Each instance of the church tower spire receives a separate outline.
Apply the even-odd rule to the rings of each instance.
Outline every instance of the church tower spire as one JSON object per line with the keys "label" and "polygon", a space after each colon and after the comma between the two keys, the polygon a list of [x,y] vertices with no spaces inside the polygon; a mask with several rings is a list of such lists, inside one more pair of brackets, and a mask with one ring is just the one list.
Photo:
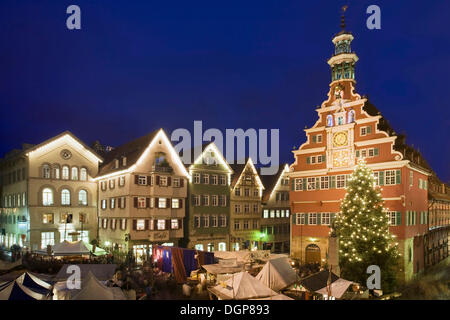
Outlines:
{"label": "church tower spire", "polygon": [[331,86],[335,82],[339,83],[341,88],[344,84],[344,80],[346,82],[349,80],[355,83],[355,65],[358,60],[357,55],[351,51],[351,43],[354,38],[351,32],[346,31],[345,13],[348,7],[347,5],[342,7],[341,26],[340,24],[342,30],[333,37],[332,41],[335,47],[334,55],[328,60],[331,70]]}

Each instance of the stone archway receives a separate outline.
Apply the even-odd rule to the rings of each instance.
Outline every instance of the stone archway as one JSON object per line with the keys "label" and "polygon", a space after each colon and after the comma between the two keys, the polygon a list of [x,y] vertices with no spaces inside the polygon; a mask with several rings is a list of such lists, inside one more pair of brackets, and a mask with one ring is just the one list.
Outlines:
{"label": "stone archway", "polygon": [[320,263],[321,259],[321,255],[319,246],[315,244],[309,244],[305,249],[305,262],[308,263]]}

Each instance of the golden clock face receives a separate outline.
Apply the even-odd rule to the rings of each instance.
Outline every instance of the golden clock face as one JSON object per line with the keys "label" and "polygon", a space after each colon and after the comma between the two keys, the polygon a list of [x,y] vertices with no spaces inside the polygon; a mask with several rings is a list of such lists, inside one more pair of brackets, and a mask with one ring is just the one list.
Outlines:
{"label": "golden clock face", "polygon": [[347,132],[339,132],[335,134],[334,133],[333,142],[335,147],[338,147],[347,145],[348,141],[348,137]]}
{"label": "golden clock face", "polygon": [[348,150],[341,150],[339,151],[335,151],[333,154],[333,167],[347,167],[349,164],[349,159],[350,155]]}

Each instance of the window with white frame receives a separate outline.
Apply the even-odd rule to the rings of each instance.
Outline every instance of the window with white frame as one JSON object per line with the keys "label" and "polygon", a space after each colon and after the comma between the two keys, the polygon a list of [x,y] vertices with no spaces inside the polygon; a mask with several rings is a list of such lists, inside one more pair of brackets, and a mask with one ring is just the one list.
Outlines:
{"label": "window with white frame", "polygon": [[227,217],[224,215],[219,215],[219,226],[222,227],[226,227],[227,225]]}
{"label": "window with white frame", "polygon": [[316,225],[317,223],[317,213],[309,213],[309,217],[308,224],[311,225]]}
{"label": "window with white frame", "polygon": [[70,191],[67,189],[63,189],[61,192],[61,204],[64,205],[70,205]]}
{"label": "window with white frame", "polygon": [[164,187],[167,186],[168,186],[168,177],[166,176],[160,176],[159,181],[159,185]]}
{"label": "window with white frame", "polygon": [[175,230],[179,229],[180,226],[179,225],[178,219],[171,219],[171,229]]}
{"label": "window with white frame", "polygon": [[172,199],[172,203],[171,207],[175,209],[181,208],[180,207],[180,200],[176,198],[174,198]]}
{"label": "window with white frame", "polygon": [[66,165],[65,164],[62,168],[62,179],[64,179],[68,180],[69,178],[69,167]]}
{"label": "window with white frame", "polygon": [[295,191],[299,191],[303,190],[303,179],[301,178],[296,178],[295,181]]}
{"label": "window with white frame", "polygon": [[45,213],[47,214],[43,214],[43,216],[42,223],[45,224],[53,224],[53,213]]}
{"label": "window with white frame", "polygon": [[54,201],[53,200],[53,191],[49,188],[44,188],[42,192],[42,201],[44,206],[46,206],[53,205]]}
{"label": "window with white frame", "polygon": [[203,181],[204,184],[209,184],[209,174],[204,174],[202,175]]}
{"label": "window with white frame", "polygon": [[79,205],[81,205],[86,206],[87,204],[87,191],[85,190],[80,190],[78,194],[78,199]]}
{"label": "window with white frame", "polygon": [[211,199],[212,206],[218,206],[218,195],[213,195],[212,194]]}
{"label": "window with white frame", "polygon": [[234,211],[236,213],[240,213],[241,211],[241,205],[237,204],[235,204]]}
{"label": "window with white frame", "polygon": [[219,206],[226,206],[226,195],[219,195]]}
{"label": "window with white frame", "polygon": [[218,175],[213,174],[212,176],[211,174],[211,184],[213,185],[217,185],[218,183]]}
{"label": "window with white frame", "polygon": [[109,182],[109,187],[110,189],[114,189],[115,185],[115,180],[114,179],[110,179]]}
{"label": "window with white frame", "polygon": [[76,167],[72,167],[72,180],[78,180],[78,168]]}
{"label": "window with white frame", "polygon": [[257,203],[256,203],[254,204],[253,205],[253,212],[255,213],[259,212],[259,207]]}
{"label": "window with white frame", "polygon": [[101,207],[103,210],[106,209],[107,205],[106,203],[106,199],[102,199],[104,200],[101,200]]}
{"label": "window with white frame", "polygon": [[167,208],[167,199],[165,198],[159,198],[158,203],[158,208]]}
{"label": "window with white frame", "polygon": [[311,156],[311,164],[315,164],[316,162],[316,156]]}
{"label": "window with white frame", "polygon": [[336,188],[345,188],[346,182],[346,178],[345,180],[346,176],[344,175],[337,175],[336,178]]}
{"label": "window with white frame", "polygon": [[139,175],[138,178],[138,184],[141,185],[147,185],[147,176],[145,176]]}
{"label": "window with white frame", "polygon": [[321,188],[322,189],[329,189],[329,176],[322,176],[321,178],[320,176]]}
{"label": "window with white frame", "polygon": [[200,204],[200,196],[198,195],[194,195],[193,198],[193,205],[195,206],[199,206]]}
{"label": "window with white frame", "polygon": [[194,173],[193,176],[193,183],[196,184],[200,184],[200,174],[198,173]]}
{"label": "window with white frame", "polygon": [[138,197],[138,208],[146,208],[146,198],[144,197]]}
{"label": "window with white frame", "polygon": [[85,168],[81,168],[80,171],[80,180],[82,181],[86,181],[87,179],[87,169]]}
{"label": "window with white frame", "polygon": [[254,229],[258,229],[258,220],[254,219],[252,224],[252,228]]}
{"label": "window with white frame", "polygon": [[157,229],[160,230],[165,230],[166,226],[166,221],[161,219],[157,220]]}
{"label": "window with white frame", "polygon": [[48,245],[52,245],[51,246],[55,245],[55,241],[54,232],[41,232],[41,249],[43,249],[47,248]]}
{"label": "window with white frame", "polygon": [[220,175],[219,178],[219,183],[220,185],[224,185],[228,184],[226,182],[226,176],[224,175]]}
{"label": "window with white frame", "polygon": [[202,205],[207,206],[209,206],[209,195],[202,195]]}
{"label": "window with white frame", "polygon": [[123,218],[122,220],[121,218],[121,229],[124,230],[126,229],[126,225],[127,219]]}
{"label": "window with white frame", "polygon": [[250,212],[250,208],[249,204],[244,204],[244,213],[249,213]]}
{"label": "window with white frame", "polygon": [[367,133],[367,127],[361,127],[360,131],[360,135],[362,136],[365,136]]}
{"label": "window with white frame", "polygon": [[240,196],[240,189],[241,188],[237,187],[235,189],[235,196]]}
{"label": "window with white frame", "polygon": [[200,217],[198,216],[194,216],[194,228],[200,228]]}
{"label": "window with white frame", "polygon": [[263,218],[269,218],[269,211],[270,210],[267,209],[263,210]]}
{"label": "window with white frame", "polygon": [[141,231],[145,230],[145,220],[143,219],[138,219],[136,222],[136,229],[137,231]]}
{"label": "window with white frame", "polygon": [[174,178],[173,181],[173,187],[180,187],[180,178]]}
{"label": "window with white frame", "polygon": [[389,170],[385,171],[385,185],[394,185],[395,183],[395,178],[396,178],[395,174],[396,174],[395,170]]}
{"label": "window with white frame", "polygon": [[273,210],[270,210],[270,218],[275,218],[275,210],[271,209]]}
{"label": "window with white frame", "polygon": [[375,186],[378,186],[379,184],[379,172],[377,171],[378,172],[373,172],[374,177],[375,181]]}
{"label": "window with white frame", "polygon": [[217,215],[212,215],[211,218],[211,227],[217,227],[218,225],[218,219]]}
{"label": "window with white frame", "polygon": [[258,197],[259,195],[259,190],[260,189],[257,188],[253,189],[253,195],[254,197]]}
{"label": "window with white frame", "polygon": [[330,215],[332,214],[328,213],[322,213],[321,216],[321,224],[324,225],[330,225]]}
{"label": "window with white frame", "polygon": [[243,223],[243,229],[245,230],[249,229],[249,221],[248,220],[244,220]]}
{"label": "window with white frame", "polygon": [[389,213],[388,211],[389,223],[391,226],[395,226],[398,225],[397,218],[397,213],[393,211],[390,211]]}
{"label": "window with white frame", "polygon": [[202,226],[205,227],[209,227],[209,223],[210,219],[209,220],[209,215],[203,215],[201,216],[202,222]]}
{"label": "window with white frame", "polygon": [[235,220],[234,223],[234,230],[239,230],[240,228],[240,221],[239,220]]}
{"label": "window with white frame", "polygon": [[310,190],[316,190],[316,178],[314,177],[310,177],[308,178],[307,179],[307,189]]}
{"label": "window with white frame", "polygon": [[42,173],[43,171],[42,177],[45,178],[49,179],[51,175],[51,170],[49,165],[48,164],[44,164],[42,168]]}

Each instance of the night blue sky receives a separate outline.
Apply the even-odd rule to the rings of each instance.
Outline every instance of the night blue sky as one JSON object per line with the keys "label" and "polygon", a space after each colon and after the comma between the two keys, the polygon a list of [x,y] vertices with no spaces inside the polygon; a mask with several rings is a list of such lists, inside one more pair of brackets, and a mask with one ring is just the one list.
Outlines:
{"label": "night blue sky", "polygon": [[[326,61],[333,52],[331,37],[339,31],[340,7],[347,1],[105,1],[60,0],[46,1],[2,0],[0,4],[0,106],[4,116],[0,118],[1,155],[24,142],[37,143],[68,129],[88,144],[97,139],[106,144],[116,146],[163,126],[168,133],[177,128],[193,129],[193,120],[203,120],[203,128],[279,128],[281,160],[292,162],[292,146],[298,147],[305,139],[303,128],[314,124],[317,114],[314,109],[326,98],[331,75]],[[360,58],[356,70],[357,92],[368,96],[398,133],[406,132],[408,143],[417,147],[443,180],[450,180],[449,104],[450,52],[449,1],[349,1],[346,28],[356,36],[352,47]],[[66,7],[72,4],[80,5],[82,13],[82,31],[69,31],[66,27]],[[383,29],[373,31],[366,28],[366,7],[377,3],[381,8]]]}

